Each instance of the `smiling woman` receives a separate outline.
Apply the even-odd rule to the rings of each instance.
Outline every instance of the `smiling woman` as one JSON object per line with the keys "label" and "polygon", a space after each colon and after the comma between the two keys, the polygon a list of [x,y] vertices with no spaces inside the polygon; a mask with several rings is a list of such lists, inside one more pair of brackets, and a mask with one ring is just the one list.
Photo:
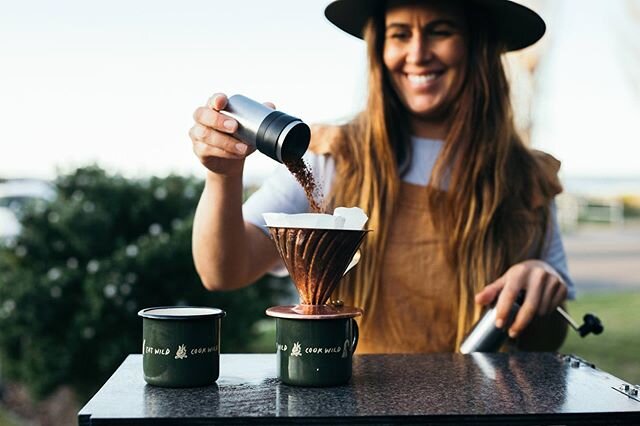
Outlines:
{"label": "smiling woman", "polygon": [[[544,34],[545,24],[534,11],[507,0],[407,1],[335,0],[326,8],[325,14],[338,28],[365,40],[367,48],[369,96],[364,110],[344,126],[315,128],[307,158],[327,194],[325,201],[329,206],[358,206],[368,213],[371,232],[363,246],[361,262],[333,294],[347,304],[364,308],[358,352],[370,353],[455,351],[485,305],[497,303],[497,327],[506,327],[520,349],[557,349],[567,329],[553,310],[574,294],[554,214],[553,198],[561,189],[557,179],[558,161],[547,155],[527,149],[515,130],[510,107],[509,90],[501,54],[533,44]],[[276,265],[279,259],[264,229],[263,212],[301,212],[310,209],[302,191],[286,172],[275,175],[242,206],[239,195],[245,155],[221,152],[241,142],[232,136],[237,123],[224,123],[218,111],[226,106],[226,95],[217,95],[195,112],[196,122],[191,132],[196,153],[203,165],[224,163],[224,167],[209,169],[207,181],[196,215],[193,250],[197,268],[207,289],[223,289],[244,286]],[[523,305],[512,324],[507,324],[507,314],[521,291],[525,293]]]}
{"label": "smiling woman", "polygon": [[460,91],[465,77],[466,61],[466,24],[464,14],[459,4],[450,2],[437,4],[432,8],[420,8],[416,11],[411,8],[405,7],[399,2],[391,2],[386,14],[385,44],[383,54],[384,64],[388,70],[393,87],[407,110],[415,116],[415,124],[422,128],[413,130],[416,136],[431,133],[428,123],[438,123]]}

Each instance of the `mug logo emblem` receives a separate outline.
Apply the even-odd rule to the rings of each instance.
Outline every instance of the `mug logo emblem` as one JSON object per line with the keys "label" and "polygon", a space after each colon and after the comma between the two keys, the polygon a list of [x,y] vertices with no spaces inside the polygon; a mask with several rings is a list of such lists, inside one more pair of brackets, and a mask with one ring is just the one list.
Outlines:
{"label": "mug logo emblem", "polygon": [[291,356],[302,356],[301,346],[299,342],[295,342],[291,350]]}
{"label": "mug logo emblem", "polygon": [[187,358],[187,354],[186,345],[183,344],[178,347],[175,357],[175,359],[183,359]]}

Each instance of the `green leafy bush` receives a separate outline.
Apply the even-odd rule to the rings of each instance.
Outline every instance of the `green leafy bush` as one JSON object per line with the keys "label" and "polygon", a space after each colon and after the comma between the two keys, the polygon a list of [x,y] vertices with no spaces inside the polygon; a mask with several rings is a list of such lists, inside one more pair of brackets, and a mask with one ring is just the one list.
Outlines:
{"label": "green leafy bush", "polygon": [[108,174],[95,165],[59,177],[55,183],[57,197],[51,202],[37,203],[27,210],[22,219],[23,229],[17,240],[0,250],[0,351],[3,376],[23,382],[38,395],[44,396],[61,384],[71,384],[83,397],[95,391],[130,353],[140,353],[142,324],[136,312],[144,307],[176,305],[215,306],[228,311],[222,327],[222,352],[245,352],[255,337],[255,323],[264,318],[264,308],[277,303],[281,289],[289,287],[281,281],[264,279],[256,285],[234,292],[208,292],[202,287],[194,268],[191,253],[191,233],[193,212],[203,183],[195,179],[176,176],[136,180]]}

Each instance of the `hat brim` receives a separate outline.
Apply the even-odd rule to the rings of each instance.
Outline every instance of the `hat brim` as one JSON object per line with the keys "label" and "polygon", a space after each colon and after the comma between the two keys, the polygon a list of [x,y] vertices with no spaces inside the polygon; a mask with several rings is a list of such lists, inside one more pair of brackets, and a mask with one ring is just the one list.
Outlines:
{"label": "hat brim", "polygon": [[[546,30],[546,25],[543,19],[534,11],[524,6],[508,0],[467,0],[480,5],[486,9],[492,18],[492,23],[498,36],[505,44],[508,51],[513,51],[525,48],[537,42],[544,34]],[[340,29],[362,40],[364,27],[374,8],[375,0],[335,0],[325,8],[325,17]]]}

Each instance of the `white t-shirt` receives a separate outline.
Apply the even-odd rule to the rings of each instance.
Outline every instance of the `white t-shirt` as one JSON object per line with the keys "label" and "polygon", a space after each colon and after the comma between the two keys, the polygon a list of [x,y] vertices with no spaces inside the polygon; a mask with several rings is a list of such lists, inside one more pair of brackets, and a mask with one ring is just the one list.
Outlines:
{"label": "white t-shirt", "polygon": [[[308,212],[309,206],[304,190],[284,165],[280,165],[277,169],[251,197],[243,204],[243,214],[245,220],[261,228],[268,234],[262,214],[268,212],[276,212],[290,214]],[[442,141],[412,137],[412,160],[409,168],[402,180],[408,183],[424,186],[428,185],[433,168],[442,148]],[[575,287],[568,273],[566,257],[559,230],[555,202],[551,204],[552,220],[552,228],[546,250],[541,259],[549,264],[561,275],[568,287],[568,299],[575,299]],[[335,165],[333,159],[329,156],[307,152],[304,157],[305,162],[309,165],[317,183],[325,194],[329,192],[335,171]]]}

